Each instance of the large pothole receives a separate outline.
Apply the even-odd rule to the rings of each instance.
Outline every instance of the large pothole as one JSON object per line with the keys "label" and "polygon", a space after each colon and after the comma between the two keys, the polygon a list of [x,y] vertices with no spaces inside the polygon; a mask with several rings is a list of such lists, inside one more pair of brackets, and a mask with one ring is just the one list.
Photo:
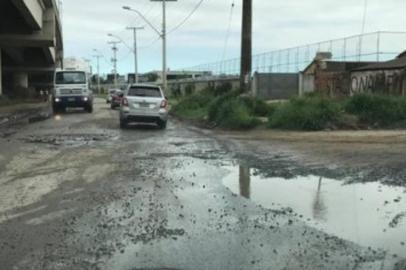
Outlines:
{"label": "large pothole", "polygon": [[100,141],[104,141],[112,138],[113,136],[110,134],[46,134],[42,135],[31,135],[21,139],[25,142],[30,143],[35,143],[55,145],[78,146],[91,144]]}

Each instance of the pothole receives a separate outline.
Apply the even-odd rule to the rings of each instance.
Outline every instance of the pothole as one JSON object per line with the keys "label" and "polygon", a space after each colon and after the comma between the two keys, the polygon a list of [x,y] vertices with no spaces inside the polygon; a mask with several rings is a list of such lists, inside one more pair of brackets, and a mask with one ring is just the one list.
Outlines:
{"label": "pothole", "polygon": [[403,220],[406,215],[406,194],[403,187],[389,186],[379,182],[357,183],[326,178],[314,175],[302,176],[297,176],[293,178],[269,177],[260,170],[232,163],[224,166],[231,173],[223,179],[223,184],[234,193],[251,200],[264,207],[275,210],[288,207],[292,209],[296,215],[311,226],[315,227],[344,239],[352,241],[364,246],[369,246],[379,249],[387,250],[396,254],[406,254],[406,247],[403,240],[406,233],[406,227]]}
{"label": "pothole", "polygon": [[78,146],[85,145],[100,141],[104,141],[112,138],[112,135],[106,134],[46,134],[44,135],[31,135],[22,139],[24,142],[31,143],[37,143],[44,144],[57,145]]}

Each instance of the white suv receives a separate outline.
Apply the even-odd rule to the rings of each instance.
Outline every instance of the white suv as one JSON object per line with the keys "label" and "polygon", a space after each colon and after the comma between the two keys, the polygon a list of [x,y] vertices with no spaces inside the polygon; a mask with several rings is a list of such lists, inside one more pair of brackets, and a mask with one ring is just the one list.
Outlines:
{"label": "white suv", "polygon": [[120,128],[126,128],[130,122],[145,123],[155,123],[162,129],[166,128],[168,117],[168,101],[164,95],[160,87],[154,85],[138,84],[130,84],[124,94],[120,108]]}

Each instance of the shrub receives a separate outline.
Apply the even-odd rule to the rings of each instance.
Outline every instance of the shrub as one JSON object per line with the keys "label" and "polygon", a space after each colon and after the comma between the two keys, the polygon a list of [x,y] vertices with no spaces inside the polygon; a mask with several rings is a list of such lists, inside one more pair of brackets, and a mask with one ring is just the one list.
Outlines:
{"label": "shrub", "polygon": [[194,92],[194,85],[190,84],[188,84],[185,88],[185,95],[188,96],[192,95]]}
{"label": "shrub", "polygon": [[406,120],[406,97],[389,96],[379,95],[364,94],[360,94],[349,98],[345,104],[345,111],[351,114],[357,115],[361,121],[371,124],[386,125],[398,121]]}
{"label": "shrub", "polygon": [[228,100],[236,98],[238,95],[238,93],[233,91],[228,93],[217,97],[209,104],[208,111],[208,119],[211,121],[217,121],[217,117],[219,113],[219,110],[222,104]]}
{"label": "shrub", "polygon": [[193,94],[184,98],[176,105],[174,109],[176,110],[183,109],[196,109],[201,108],[206,106],[210,103],[213,98],[211,95],[208,95],[202,92],[200,93]]}
{"label": "shrub", "polygon": [[171,96],[175,98],[181,97],[182,93],[181,94],[181,90],[179,86],[175,86],[177,87],[173,87],[171,90]]}
{"label": "shrub", "polygon": [[265,117],[269,116],[273,111],[273,107],[269,105],[263,100],[259,98],[246,97],[242,97],[240,98],[250,110],[250,112],[256,116]]}
{"label": "shrub", "polygon": [[338,118],[340,114],[340,106],[335,102],[326,98],[316,97],[303,97],[299,98],[293,98],[288,102],[277,106],[275,110],[269,118],[269,126],[272,128],[277,128],[297,130],[320,130],[324,129]]}
{"label": "shrub", "polygon": [[229,82],[222,82],[220,85],[216,86],[214,91],[216,96],[220,96],[228,93],[232,91],[232,84]]}
{"label": "shrub", "polygon": [[234,99],[226,100],[221,104],[218,110],[218,114],[216,116],[216,121],[218,125],[225,128],[236,129],[240,129],[251,128],[258,124],[255,118],[251,113],[249,109],[243,101],[237,98],[232,98]]}
{"label": "shrub", "polygon": [[206,91],[201,92],[197,93],[187,96],[182,99],[174,106],[172,110],[177,114],[184,117],[189,118],[204,118],[207,114],[207,110],[210,103],[214,97],[210,93]]}

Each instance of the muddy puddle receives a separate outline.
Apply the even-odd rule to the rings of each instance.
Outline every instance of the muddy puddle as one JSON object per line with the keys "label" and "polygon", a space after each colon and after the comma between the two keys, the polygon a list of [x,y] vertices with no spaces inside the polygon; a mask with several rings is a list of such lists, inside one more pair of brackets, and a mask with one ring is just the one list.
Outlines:
{"label": "muddy puddle", "polygon": [[31,135],[26,137],[22,139],[24,142],[38,144],[38,143],[59,146],[80,146],[90,144],[95,142],[107,140],[111,138],[116,139],[112,135],[108,134],[46,134],[42,135]]}
{"label": "muddy puddle", "polygon": [[229,164],[224,167],[230,172],[223,180],[223,184],[233,192],[253,201],[266,208],[275,209],[290,207],[298,217],[310,225],[341,238],[355,242],[363,246],[384,250],[402,257],[406,257],[406,187],[392,187],[380,184],[380,182],[348,184],[344,181],[329,179],[314,175],[305,177],[297,177],[289,180],[281,178],[263,178],[259,170],[233,164]]}

